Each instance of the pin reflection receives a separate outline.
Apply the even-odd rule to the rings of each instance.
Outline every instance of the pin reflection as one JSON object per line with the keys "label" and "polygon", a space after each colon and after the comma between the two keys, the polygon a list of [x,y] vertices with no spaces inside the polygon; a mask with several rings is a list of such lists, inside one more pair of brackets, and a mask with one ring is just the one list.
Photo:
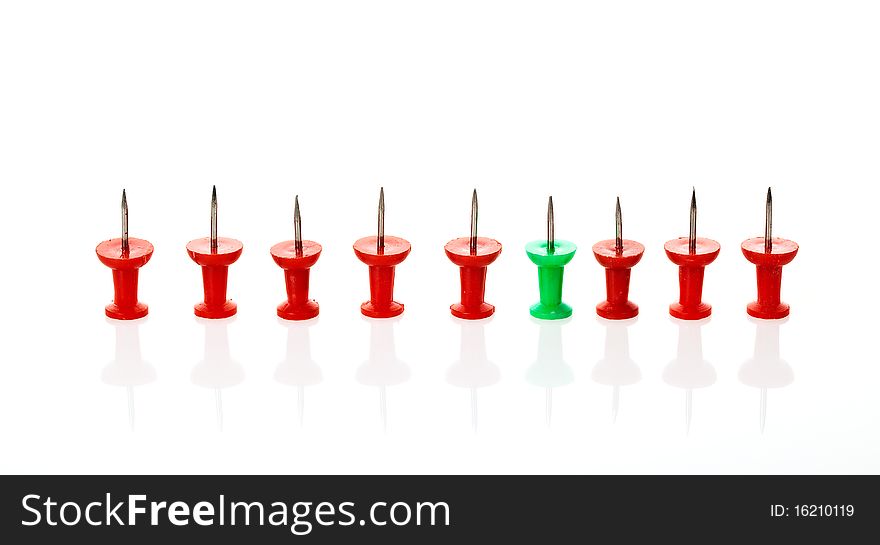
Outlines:
{"label": "pin reflection", "polygon": [[628,335],[628,327],[636,322],[637,318],[625,320],[607,320],[597,316],[597,320],[606,328],[604,351],[604,357],[593,367],[592,378],[596,383],[612,387],[612,422],[616,423],[620,407],[620,391],[621,387],[635,384],[641,381],[641,372],[638,365],[631,359]]}
{"label": "pin reflection", "polygon": [[222,390],[240,384],[244,379],[244,371],[240,364],[232,360],[230,354],[227,327],[234,319],[210,319],[196,318],[196,321],[205,327],[204,346],[204,358],[192,370],[191,379],[194,384],[203,387],[213,389],[215,394],[215,403],[218,428],[222,432],[224,424],[222,400]]}
{"label": "pin reflection", "polygon": [[139,335],[139,327],[146,319],[135,320],[123,320],[107,319],[107,322],[114,326],[115,332],[115,348],[114,359],[102,370],[101,379],[104,383],[113,386],[126,387],[129,427],[133,432],[135,428],[135,411],[134,388],[140,386],[148,384],[156,380],[156,372],[154,367],[142,359]]}
{"label": "pin reflection", "polygon": [[370,348],[368,360],[357,369],[356,380],[363,385],[379,387],[379,407],[380,419],[383,429],[387,431],[388,415],[386,387],[404,383],[410,379],[410,367],[397,357],[394,335],[394,325],[401,319],[399,317],[384,319],[373,319],[365,318],[370,324]]}
{"label": "pin reflection", "polygon": [[749,318],[756,326],[755,339],[753,357],[745,362],[740,368],[738,376],[741,383],[760,389],[759,406],[759,422],[761,434],[765,431],[767,416],[767,393],[769,388],[783,388],[791,384],[794,380],[794,375],[792,367],[780,357],[779,327],[788,320],[764,320]]}
{"label": "pin reflection", "polygon": [[689,435],[693,414],[693,390],[711,386],[716,382],[717,374],[713,366],[703,358],[701,327],[709,322],[709,318],[694,321],[669,318],[679,327],[677,357],[668,364],[663,372],[663,380],[671,386],[685,389],[685,432]]}
{"label": "pin reflection", "polygon": [[302,426],[304,422],[304,399],[305,387],[320,384],[323,379],[321,368],[313,361],[310,346],[310,327],[317,322],[317,318],[304,321],[290,321],[279,318],[279,323],[287,329],[287,344],[286,357],[277,367],[274,376],[275,380],[280,383],[289,386],[297,387],[297,410],[299,425]]}
{"label": "pin reflection", "polygon": [[500,381],[500,370],[496,365],[488,360],[485,339],[485,324],[492,319],[485,320],[467,320],[451,318],[461,326],[460,357],[447,371],[446,379],[448,383],[454,386],[469,389],[471,401],[471,421],[473,430],[476,431],[478,426],[478,389],[491,386]]}
{"label": "pin reflection", "polygon": [[562,324],[571,320],[539,320],[533,319],[532,322],[539,324],[539,337],[536,361],[529,367],[526,373],[526,381],[533,385],[545,388],[545,415],[547,427],[551,426],[552,414],[552,402],[553,388],[566,386],[574,381],[574,375],[571,367],[563,360],[562,339]]}

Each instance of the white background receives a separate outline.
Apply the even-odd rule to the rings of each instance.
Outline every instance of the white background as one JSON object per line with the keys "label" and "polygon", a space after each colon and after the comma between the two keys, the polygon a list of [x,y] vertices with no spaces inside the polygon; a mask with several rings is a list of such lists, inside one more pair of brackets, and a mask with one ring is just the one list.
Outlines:
{"label": "white background", "polygon": [[[0,470],[6,472],[267,473],[637,473],[646,472],[873,473],[879,470],[876,227],[880,108],[878,5],[873,2],[242,2],[107,2],[5,2],[0,9],[0,223],[3,247],[0,361]],[[738,250],[741,240],[762,233],[764,191],[775,188],[775,234],[800,242],[800,255],[785,271],[783,295],[793,314],[779,329],[781,352],[795,378],[789,386],[767,390],[766,426],[760,432],[760,389],[739,380],[741,366],[752,356],[756,328],[743,311],[755,293],[754,269]],[[699,233],[722,243],[721,257],[708,269],[704,297],[716,310],[702,330],[703,350],[717,379],[694,391],[690,429],[685,424],[685,391],[663,380],[676,353],[678,326],[667,317],[667,305],[677,297],[677,271],[662,253],[663,241],[686,234],[691,186],[699,200]],[[505,250],[489,272],[487,300],[497,305],[496,317],[481,327],[499,381],[476,391],[477,427],[473,429],[471,388],[449,384],[448,373],[459,357],[462,329],[447,313],[458,294],[458,271],[442,254],[445,241],[467,234],[470,193],[480,191],[480,234],[500,239]],[[157,251],[141,275],[140,298],[151,306],[149,318],[135,327],[155,381],[132,389],[134,428],[130,424],[128,388],[105,383],[114,368],[115,327],[102,314],[112,292],[110,273],[94,256],[95,244],[119,234],[119,195],[127,187],[133,236],[150,239]],[[633,273],[632,298],[643,312],[627,333],[641,381],[621,388],[617,421],[612,421],[612,387],[594,381],[607,330],[592,311],[604,294],[604,274],[589,252],[593,242],[612,236],[614,196],[623,201],[625,235],[646,244],[645,257]],[[558,236],[581,246],[566,272],[565,297],[576,313],[561,329],[563,353],[574,382],[553,389],[552,423],[547,427],[544,386],[527,381],[527,371],[538,359],[538,329],[527,310],[537,297],[536,270],[523,253],[525,242],[543,236],[546,195],[554,194]],[[396,297],[407,311],[393,326],[394,349],[409,380],[386,388],[386,425],[380,417],[380,389],[356,379],[391,380],[382,371],[383,350],[368,369],[371,324],[358,311],[368,294],[367,271],[350,250],[354,239],[374,233],[378,186],[386,190],[387,232],[412,241],[412,254],[397,270]],[[277,320],[274,306],[283,299],[282,275],[269,256],[270,245],[292,237],[293,195],[301,196],[304,237],[321,242],[325,251],[312,273],[312,294],[322,305],[318,323],[290,326],[295,337],[307,330],[322,382],[305,388],[301,426],[296,389],[273,378],[287,355],[288,327]],[[233,366],[204,370],[204,335],[225,327],[196,322],[191,307],[201,297],[201,275],[184,251],[187,240],[208,235],[210,185],[218,187],[220,234],[244,241],[244,256],[231,270],[229,293],[241,309],[227,329]],[[241,383],[215,392],[205,378]],[[301,344],[293,343],[290,359],[302,358]]]}

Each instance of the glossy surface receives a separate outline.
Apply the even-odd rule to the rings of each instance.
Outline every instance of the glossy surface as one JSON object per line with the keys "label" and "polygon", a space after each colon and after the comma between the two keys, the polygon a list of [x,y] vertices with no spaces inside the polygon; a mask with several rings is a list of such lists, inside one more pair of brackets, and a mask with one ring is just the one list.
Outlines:
{"label": "glossy surface", "polygon": [[575,244],[564,240],[556,240],[553,253],[549,252],[547,241],[534,241],[526,245],[526,252],[530,260],[538,266],[538,278],[540,301],[530,307],[530,314],[537,319],[555,320],[567,318],[572,315],[572,307],[562,301],[562,295],[564,268],[574,256],[577,248]]}
{"label": "glossy surface", "polygon": [[705,267],[716,260],[720,252],[721,246],[717,241],[700,237],[696,239],[695,251],[691,254],[688,237],[681,237],[666,242],[664,246],[667,257],[679,267],[679,300],[669,306],[670,315],[676,318],[684,320],[699,320],[709,317],[712,311],[712,306],[702,301],[702,296]]}
{"label": "glossy surface", "polygon": [[496,260],[502,251],[502,245],[497,240],[485,237],[477,237],[476,251],[471,254],[470,237],[462,237],[449,241],[444,248],[447,257],[456,265],[460,267],[460,301],[449,306],[452,316],[467,320],[478,320],[487,318],[493,315],[495,311],[495,306],[485,301],[486,280],[488,266]]}
{"label": "glossy surface", "polygon": [[385,235],[384,240],[384,245],[382,249],[378,249],[378,237],[374,236],[358,239],[353,246],[354,252],[359,260],[368,265],[369,269],[370,300],[361,303],[361,313],[365,316],[372,318],[391,318],[401,315],[404,310],[404,305],[394,300],[395,267],[404,261],[411,251],[411,245],[406,239]]}
{"label": "glossy surface", "polygon": [[640,262],[645,250],[644,245],[635,241],[624,239],[622,249],[618,252],[614,239],[601,241],[593,245],[592,250],[596,259],[605,269],[606,300],[596,305],[596,312],[600,317],[611,320],[624,320],[636,317],[639,312],[639,307],[628,299],[630,286],[631,268]]}
{"label": "glossy surface", "polygon": [[194,314],[200,318],[213,319],[229,318],[237,313],[237,304],[227,298],[228,268],[239,259],[243,250],[243,244],[238,240],[219,236],[216,251],[212,253],[210,236],[190,241],[187,245],[187,253],[193,261],[202,267],[202,278],[204,297],[203,301],[194,306]]}
{"label": "glossy surface", "polygon": [[756,318],[773,320],[787,317],[790,312],[790,305],[781,301],[782,277],[782,268],[793,261],[799,250],[798,244],[792,241],[776,237],[772,239],[771,251],[767,253],[762,236],[745,240],[742,244],[742,251],[747,260],[756,266],[757,288],[757,299],[747,305],[747,311],[749,315]]}
{"label": "glossy surface", "polygon": [[129,247],[128,252],[122,252],[122,239],[117,238],[102,242],[96,248],[96,252],[101,262],[112,269],[114,292],[113,302],[105,306],[105,313],[107,317],[119,320],[132,320],[145,317],[148,313],[148,306],[138,300],[139,269],[149,261],[153,254],[154,248],[151,243],[143,239],[129,238]]}
{"label": "glossy surface", "polygon": [[295,241],[291,240],[275,244],[270,250],[270,254],[277,265],[284,270],[285,286],[288,299],[277,306],[277,315],[281,318],[288,320],[309,320],[319,315],[319,306],[316,300],[309,299],[310,269],[318,260],[322,251],[321,245],[316,242],[303,239],[301,252],[296,252]]}

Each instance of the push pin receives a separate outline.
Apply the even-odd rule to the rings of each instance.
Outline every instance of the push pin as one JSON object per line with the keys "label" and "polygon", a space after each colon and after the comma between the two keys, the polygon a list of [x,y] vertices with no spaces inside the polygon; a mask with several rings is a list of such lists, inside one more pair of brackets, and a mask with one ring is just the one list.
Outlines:
{"label": "push pin", "polygon": [[685,320],[698,320],[711,316],[712,306],[701,301],[705,267],[715,261],[720,251],[720,245],[717,241],[705,238],[698,238],[696,234],[697,208],[695,190],[693,190],[690,208],[690,229],[688,238],[681,237],[666,242],[664,248],[667,255],[672,262],[679,267],[679,279],[680,295],[679,302],[670,305],[669,312],[673,317]]}
{"label": "push pin", "polygon": [[209,319],[217,319],[231,317],[237,313],[237,305],[227,298],[228,267],[239,259],[243,249],[243,244],[239,240],[223,237],[218,237],[217,224],[217,204],[216,185],[212,190],[211,212],[211,236],[190,241],[187,245],[187,251],[192,260],[202,267],[204,295],[204,301],[195,305],[194,310],[196,316]]}
{"label": "push pin", "polygon": [[129,237],[128,230],[128,209],[126,193],[123,189],[121,204],[121,213],[122,229],[121,238],[112,239],[100,243],[96,248],[96,252],[99,259],[103,264],[112,269],[112,274],[114,286],[114,295],[113,302],[105,307],[105,313],[110,318],[121,320],[130,320],[145,317],[148,313],[148,306],[138,301],[137,293],[138,287],[138,269],[145,265],[150,259],[155,248],[149,241]]}
{"label": "push pin", "polygon": [[606,270],[606,300],[597,305],[596,312],[600,317],[611,320],[619,320],[632,318],[638,316],[638,306],[628,299],[631,270],[641,259],[645,248],[641,243],[623,239],[622,232],[622,216],[619,197],[616,202],[615,225],[615,239],[601,241],[595,244],[592,249],[597,260]]}
{"label": "push pin", "polygon": [[539,240],[531,242],[526,245],[526,251],[530,260],[538,266],[538,274],[540,302],[530,306],[530,312],[533,317],[545,320],[552,320],[568,318],[572,315],[572,307],[561,301],[562,293],[564,268],[574,257],[576,250],[576,244],[567,241],[555,239],[555,222],[552,196],[548,198],[547,219],[547,236],[546,241]]}
{"label": "push pin", "polygon": [[406,259],[411,249],[410,243],[405,239],[385,235],[385,217],[384,188],[380,188],[380,193],[378,209],[378,232],[377,236],[364,237],[356,241],[353,246],[354,251],[359,260],[369,266],[370,300],[361,304],[361,311],[363,315],[373,318],[390,318],[402,314],[404,310],[404,305],[393,300],[393,295],[395,267]]}
{"label": "push pin", "polygon": [[782,267],[790,263],[795,257],[799,248],[798,244],[793,241],[772,236],[772,190],[768,188],[766,201],[765,218],[765,232],[763,237],[757,237],[748,239],[741,244],[742,251],[747,260],[756,265],[758,294],[757,300],[747,305],[747,314],[760,319],[779,319],[789,316],[791,306],[781,301],[781,285]]}
{"label": "push pin", "polygon": [[275,245],[270,249],[270,253],[277,265],[284,270],[287,300],[276,307],[278,316],[287,320],[304,320],[316,317],[319,313],[319,306],[317,302],[308,298],[309,286],[310,268],[315,264],[320,256],[322,249],[321,245],[315,241],[302,240],[300,206],[296,195],[294,206],[294,240],[281,242]]}
{"label": "push pin", "polygon": [[448,242],[445,246],[446,255],[454,264],[460,267],[461,295],[461,301],[450,306],[452,315],[459,318],[471,320],[486,318],[492,315],[495,310],[494,306],[484,301],[487,269],[489,265],[495,261],[503,249],[501,243],[494,239],[477,236],[478,210],[478,202],[476,188],[472,196],[471,223],[470,237],[457,238]]}

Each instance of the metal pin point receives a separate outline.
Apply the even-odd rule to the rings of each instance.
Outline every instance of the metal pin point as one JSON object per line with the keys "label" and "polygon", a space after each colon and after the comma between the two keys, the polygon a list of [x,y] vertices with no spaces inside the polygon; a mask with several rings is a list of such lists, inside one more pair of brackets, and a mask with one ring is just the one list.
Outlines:
{"label": "metal pin point", "polygon": [[548,253],[553,253],[555,250],[555,222],[552,196],[550,196],[548,200],[547,219],[547,241]]}
{"label": "metal pin point", "polygon": [[615,218],[615,248],[618,253],[623,252],[622,218],[622,215],[620,201],[619,197],[617,197],[616,205]]}
{"label": "metal pin point", "polygon": [[121,203],[121,218],[122,226],[121,249],[123,256],[128,255],[130,251],[128,221],[128,207],[127,203],[126,190],[123,188]]}
{"label": "metal pin point", "polygon": [[211,209],[211,220],[210,243],[210,249],[212,253],[217,253],[218,245],[217,215],[217,199],[216,186],[213,186],[212,192]]}
{"label": "metal pin point", "polygon": [[764,238],[765,252],[770,253],[772,250],[772,195],[771,188],[768,187],[766,200],[765,221],[765,231]]}
{"label": "metal pin point", "polygon": [[696,254],[696,247],[697,237],[696,233],[697,215],[697,206],[695,192],[695,187],[692,191],[692,196],[690,208],[690,219],[689,242],[689,254]]}
{"label": "metal pin point", "polygon": [[302,256],[303,252],[303,245],[301,227],[301,217],[298,199],[298,195],[295,196],[294,211],[294,245],[296,256]]}
{"label": "metal pin point", "polygon": [[377,249],[380,253],[383,252],[385,244],[385,214],[384,191],[384,187],[380,187],[380,192],[378,208],[378,226]]}
{"label": "metal pin point", "polygon": [[478,199],[476,190],[474,188],[472,198],[471,222],[470,241],[470,254],[477,254],[477,234],[478,212]]}

